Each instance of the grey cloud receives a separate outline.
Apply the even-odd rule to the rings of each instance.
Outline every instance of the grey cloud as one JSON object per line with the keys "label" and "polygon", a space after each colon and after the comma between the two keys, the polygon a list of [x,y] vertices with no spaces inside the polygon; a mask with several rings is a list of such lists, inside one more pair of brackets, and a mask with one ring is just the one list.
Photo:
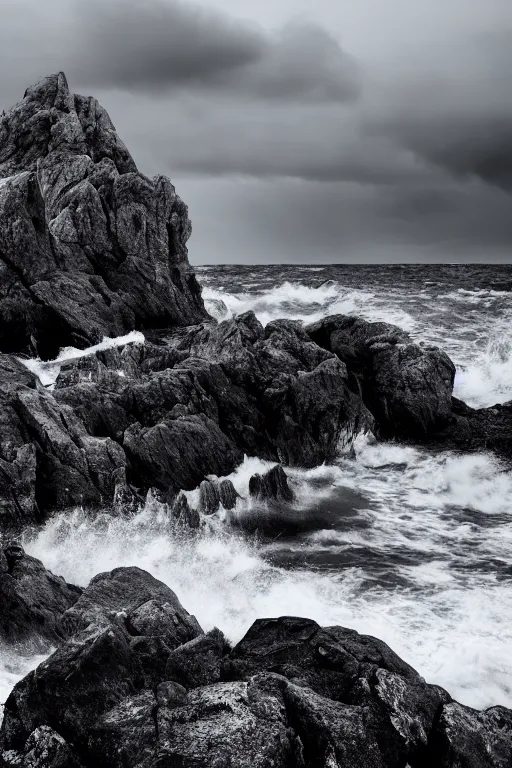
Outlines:
{"label": "grey cloud", "polygon": [[476,177],[493,186],[512,192],[512,41],[512,22],[485,34],[475,35],[458,48],[439,51],[435,69],[426,62],[423,76],[410,79],[407,83],[401,77],[388,94],[388,103],[377,108],[373,130],[375,136],[385,134],[426,161],[437,165],[456,176],[469,178]]}
{"label": "grey cloud", "polygon": [[23,82],[23,87],[39,77],[52,71],[64,70],[70,80],[83,89],[111,88],[139,92],[157,92],[170,98],[178,90],[211,92],[246,101],[252,99],[317,102],[328,101],[342,102],[355,99],[360,91],[357,66],[328,32],[312,23],[288,24],[279,33],[272,33],[254,24],[237,20],[219,11],[178,0],[56,0],[44,4],[44,14],[39,0],[18,0],[2,10],[2,27],[0,31],[0,90],[10,90],[8,79]]}
{"label": "grey cloud", "polygon": [[190,244],[190,256],[194,263],[360,262],[387,261],[393,262],[494,261],[509,261],[512,224],[509,201],[498,191],[480,185],[469,189],[456,182],[433,186],[428,193],[420,189],[413,193],[390,189],[377,196],[370,186],[344,182],[328,184],[290,179],[271,180],[197,179],[176,177],[175,181],[188,202],[195,229]]}

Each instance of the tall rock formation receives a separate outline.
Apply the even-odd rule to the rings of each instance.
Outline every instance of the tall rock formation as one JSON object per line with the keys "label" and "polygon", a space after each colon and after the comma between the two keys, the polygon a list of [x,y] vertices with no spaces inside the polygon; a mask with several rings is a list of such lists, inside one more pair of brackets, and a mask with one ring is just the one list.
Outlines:
{"label": "tall rock formation", "polygon": [[188,262],[186,244],[192,230],[186,207],[167,178],[159,175],[152,180],[140,173],[106,113],[95,99],[71,94],[63,72],[43,79],[27,90],[23,99],[0,119],[0,352],[32,351],[47,359],[54,356],[60,346],[72,345],[83,348],[106,336],[117,336],[133,329],[168,327],[197,323],[207,317],[194,274]]}

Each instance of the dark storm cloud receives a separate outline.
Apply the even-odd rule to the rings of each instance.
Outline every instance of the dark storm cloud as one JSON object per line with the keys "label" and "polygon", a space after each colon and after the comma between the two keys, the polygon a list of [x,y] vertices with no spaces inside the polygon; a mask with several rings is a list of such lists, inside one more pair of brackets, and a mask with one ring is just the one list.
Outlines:
{"label": "dark storm cloud", "polygon": [[398,87],[391,96],[385,110],[388,116],[377,115],[375,134],[386,134],[397,142],[428,162],[438,165],[455,176],[468,178],[477,177],[489,184],[510,192],[512,185],[512,21],[489,33],[472,36],[459,51],[442,52],[436,73],[432,74],[432,64],[425,65],[426,75],[403,85],[400,100]]}
{"label": "dark storm cloud", "polygon": [[97,84],[134,89],[149,89],[181,86],[217,88],[250,98],[342,101],[354,98],[358,90],[356,64],[342,50],[338,42],[324,30],[312,24],[290,24],[274,35],[255,27],[193,5],[170,0],[153,0],[143,3],[132,0],[89,0],[87,4],[78,6],[84,43],[78,54],[79,68],[82,76]]}
{"label": "dark storm cloud", "polygon": [[0,57],[5,64],[0,81],[24,79],[24,85],[51,71],[64,70],[71,81],[86,89],[108,88],[164,94],[169,98],[176,89],[207,91],[245,100],[263,99],[271,101],[342,102],[355,99],[359,91],[358,71],[354,60],[343,51],[336,39],[325,30],[311,23],[290,23],[275,34],[254,25],[234,19],[220,12],[177,0],[57,0],[44,4],[44,15],[38,0],[18,0],[2,10],[2,27],[0,31]]}

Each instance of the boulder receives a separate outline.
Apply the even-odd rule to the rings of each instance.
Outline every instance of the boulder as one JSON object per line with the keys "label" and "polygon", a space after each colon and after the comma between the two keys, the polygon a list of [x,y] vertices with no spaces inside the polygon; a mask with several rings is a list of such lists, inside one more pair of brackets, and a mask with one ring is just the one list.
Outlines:
{"label": "boulder", "polygon": [[500,706],[479,712],[453,702],[447,692],[424,681],[417,672],[378,639],[338,626],[322,628],[312,620],[293,617],[257,620],[236,647],[230,649],[219,629],[205,634],[167,586],[140,570],[128,568],[97,576],[68,613],[82,616],[69,636],[48,659],[16,686],[7,701],[0,736],[0,764],[60,768],[160,768],[178,766],[185,768],[277,768],[331,768],[395,768],[435,766],[442,768],[506,768],[512,761],[512,712]]}
{"label": "boulder", "polygon": [[169,654],[166,664],[165,673],[168,678],[176,681],[188,689],[220,682],[221,674],[221,665],[223,656],[228,647],[221,630],[215,629],[205,634],[201,635],[178,647]]}
{"label": "boulder", "polygon": [[224,479],[220,482],[219,487],[220,501],[225,510],[231,510],[235,508],[239,496],[234,487],[232,482],[228,479]]}
{"label": "boulder", "polygon": [[206,515],[211,515],[218,511],[221,503],[219,485],[215,482],[207,479],[202,481],[199,487],[199,507],[201,512]]}
{"label": "boulder", "polygon": [[180,526],[191,529],[198,529],[200,526],[200,516],[198,511],[190,507],[187,498],[183,492],[180,492],[173,504],[171,510],[171,519]]}

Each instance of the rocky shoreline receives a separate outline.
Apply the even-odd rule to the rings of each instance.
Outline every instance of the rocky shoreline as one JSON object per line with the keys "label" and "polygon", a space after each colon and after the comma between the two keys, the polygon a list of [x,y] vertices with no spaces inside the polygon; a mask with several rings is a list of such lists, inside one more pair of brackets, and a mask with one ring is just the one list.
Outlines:
{"label": "rocky shoreline", "polygon": [[[464,451],[488,448],[509,461],[512,450],[512,403],[476,411],[452,397],[455,366],[440,348],[418,344],[397,327],[336,314],[310,326],[282,319],[263,326],[251,311],[219,324],[207,314],[185,247],[191,230],[187,209],[166,177],[149,179],[140,173],[103,108],[93,99],[71,94],[63,73],[40,80],[0,122],[0,530],[5,543],[27,526],[41,524],[55,512],[79,506],[128,515],[150,496],[159,500],[176,523],[194,530],[203,516],[236,506],[237,494],[226,477],[249,455],[275,462],[278,467],[250,481],[254,497],[288,504],[294,498],[281,465],[310,468],[329,461],[360,432],[371,432],[376,438]],[[13,543],[6,543],[0,559],[1,635],[4,642],[58,647],[52,657],[17,686],[5,707],[0,764],[34,766],[279,766],[510,766],[511,713],[500,707],[479,714],[451,701],[447,693],[429,685],[382,643],[341,628],[322,629],[307,619],[260,620],[233,650],[218,631],[205,634],[169,589],[138,569],[122,569],[96,577],[85,592],[55,577]],[[28,360],[52,361],[69,344],[79,352],[55,364],[55,383],[44,387]],[[136,340],[86,351],[105,337],[120,337],[137,330]],[[191,508],[183,491],[199,490],[199,508]]]}
{"label": "rocky shoreline", "polygon": [[363,768],[417,768],[458,766],[504,768],[512,761],[512,711],[498,706],[480,712],[455,702],[444,689],[429,684],[383,642],[342,627],[321,627],[311,620],[294,617],[257,620],[238,644],[231,648],[219,628],[205,633],[167,586],[139,568],[120,568],[94,577],[85,591],[67,584],[17,547],[2,552],[2,602],[8,592],[12,611],[2,617],[1,639],[13,641],[13,627],[22,639],[36,636],[58,646],[48,659],[16,685],[7,701],[0,736],[0,765],[36,768],[141,768],[202,767]]}

